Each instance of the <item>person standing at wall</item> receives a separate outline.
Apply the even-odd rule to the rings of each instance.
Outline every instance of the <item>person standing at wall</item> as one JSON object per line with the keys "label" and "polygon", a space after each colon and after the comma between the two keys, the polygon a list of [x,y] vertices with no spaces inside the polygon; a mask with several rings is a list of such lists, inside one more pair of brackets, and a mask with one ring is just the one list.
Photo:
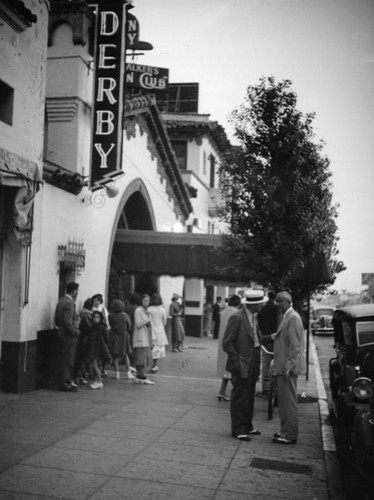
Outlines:
{"label": "person standing at wall", "polygon": [[171,317],[171,330],[172,348],[172,352],[183,351],[182,345],[183,347],[184,334],[185,336],[184,328],[182,320],[183,306],[179,302],[180,297],[178,294],[174,293],[172,297],[172,301],[169,308],[169,313]]}
{"label": "person standing at wall", "polygon": [[98,293],[92,296],[93,304],[92,312],[97,311],[98,311],[102,313],[103,315],[104,321],[108,327],[108,318],[109,314],[108,311],[104,305],[104,302],[103,295]]}
{"label": "person standing at wall", "polygon": [[91,374],[91,368],[87,353],[88,341],[92,326],[92,312],[93,302],[91,298],[89,298],[84,301],[83,307],[79,314],[80,318],[80,333],[77,344],[76,353],[76,379],[81,384],[88,384],[88,378]]}
{"label": "person standing at wall", "polygon": [[130,368],[131,372],[136,373],[134,366],[133,353],[132,345],[133,347],[133,337],[135,325],[135,309],[141,305],[141,297],[139,293],[133,292],[130,296],[128,300],[125,301],[125,312],[129,315],[131,322],[131,327],[129,332],[130,338],[130,343],[131,349],[128,354],[130,362]]}
{"label": "person standing at wall", "polygon": [[136,371],[136,377],[135,382],[138,383],[150,385],[154,385],[154,382],[146,377],[145,372],[146,367],[151,364],[152,356],[151,351],[154,341],[153,329],[150,314],[148,310],[150,302],[150,298],[148,294],[144,294],[141,298],[141,305],[136,308],[134,315],[135,324],[133,340],[134,356],[134,360]]}
{"label": "person standing at wall", "polygon": [[92,389],[103,389],[102,373],[99,367],[100,363],[109,361],[111,357],[107,344],[107,326],[103,314],[99,311],[94,311],[92,315],[92,326],[88,343],[88,356],[92,365],[92,368],[95,380],[89,387]]}
{"label": "person standing at wall", "polygon": [[76,355],[76,347],[79,334],[79,317],[76,311],[75,303],[78,295],[79,283],[71,282],[66,285],[66,294],[57,302],[55,313],[55,324],[58,329],[58,334],[61,344],[61,361],[60,384],[60,390],[64,391],[75,392],[79,389],[73,381],[73,377]]}
{"label": "person standing at wall", "polygon": [[230,317],[223,337],[223,349],[228,355],[226,369],[231,372],[233,388],[231,394],[230,412],[231,416],[231,431],[234,438],[244,441],[251,441],[251,435],[258,435],[262,433],[253,427],[254,404],[256,383],[260,373],[261,347],[261,334],[258,326],[256,314],[261,308],[266,299],[262,290],[245,290],[242,308]]}
{"label": "person standing at wall", "polygon": [[128,356],[129,351],[131,350],[130,345],[130,335],[131,323],[130,316],[125,311],[125,305],[121,300],[117,299],[112,303],[110,312],[108,318],[110,328],[109,333],[109,348],[112,358],[114,370],[114,377],[116,380],[120,380],[119,362],[123,360],[125,365],[126,375],[127,379],[131,380],[136,378],[132,374],[130,368],[130,362]]}
{"label": "person standing at wall", "polygon": [[[280,312],[275,301],[276,295],[274,291],[269,291],[267,295],[268,297],[268,301],[259,312],[257,317],[261,333],[263,336],[270,335],[276,332],[277,330],[280,318]],[[268,394],[271,372],[271,363],[274,356],[268,352],[262,351],[261,354],[261,394],[264,395]],[[273,352],[273,342],[271,341],[265,346],[268,351]]]}
{"label": "person standing at wall", "polygon": [[217,375],[221,380],[221,384],[219,392],[217,397],[219,401],[230,401],[230,397],[226,393],[228,383],[231,381],[231,375],[226,369],[227,359],[227,355],[224,351],[222,345],[223,337],[229,318],[235,313],[236,313],[241,305],[241,297],[234,294],[229,298],[227,307],[221,313],[219,334],[218,341],[217,366]]}
{"label": "person standing at wall", "polygon": [[204,336],[208,337],[212,337],[213,314],[213,305],[211,300],[207,300],[204,306]]}
{"label": "person standing at wall", "polygon": [[[93,312],[98,311],[102,314],[104,322],[108,328],[109,324],[108,319],[109,314],[108,311],[104,305],[104,302],[103,295],[99,293],[98,293],[92,296],[93,303],[93,307],[92,310]],[[100,363],[101,363],[101,373],[104,378],[108,375],[106,368],[106,363],[103,359]],[[107,341],[108,343],[108,338]]]}
{"label": "person standing at wall", "polygon": [[213,306],[213,320],[214,324],[213,335],[213,339],[218,339],[220,323],[220,319],[222,304],[222,297],[218,296],[216,301]]}
{"label": "person standing at wall", "polygon": [[[300,315],[292,308],[292,296],[287,292],[283,291],[276,294],[276,303],[283,315],[281,322],[276,333],[269,335],[274,342],[274,371],[277,377],[277,385],[278,407],[281,427],[280,432],[275,434],[273,439],[273,443],[286,445],[291,444],[296,444],[298,437],[298,414],[297,383],[298,375],[304,373],[306,367],[304,351],[304,329]],[[268,338],[264,336],[262,342],[267,342]]]}
{"label": "person standing at wall", "polygon": [[157,293],[153,293],[151,300],[151,304],[148,309],[153,327],[155,341],[152,350],[152,363],[151,372],[156,374],[159,370],[158,361],[166,356],[165,347],[168,343],[165,327],[167,322],[167,317],[165,309],[163,305],[161,296]]}

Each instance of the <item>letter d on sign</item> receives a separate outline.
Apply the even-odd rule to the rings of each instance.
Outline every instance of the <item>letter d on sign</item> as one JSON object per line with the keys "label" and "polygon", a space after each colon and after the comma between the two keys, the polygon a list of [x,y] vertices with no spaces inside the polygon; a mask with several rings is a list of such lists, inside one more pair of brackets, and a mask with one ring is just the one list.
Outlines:
{"label": "letter d on sign", "polygon": [[119,25],[119,20],[117,15],[113,12],[108,11],[104,11],[102,12],[101,13],[101,25],[100,34],[104,36],[111,36],[117,32]]}

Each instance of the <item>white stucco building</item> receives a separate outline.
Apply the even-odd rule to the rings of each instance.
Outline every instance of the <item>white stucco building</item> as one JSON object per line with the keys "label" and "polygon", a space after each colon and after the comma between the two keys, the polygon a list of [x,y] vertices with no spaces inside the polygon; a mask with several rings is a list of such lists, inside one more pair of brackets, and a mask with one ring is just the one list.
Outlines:
{"label": "white stucco building", "polygon": [[[208,277],[213,277],[211,249],[217,243],[221,229],[216,213],[220,156],[228,142],[219,126],[203,115],[194,117],[191,133],[182,140],[188,140],[188,164],[181,168],[176,141],[181,140],[179,133],[187,117],[172,127],[180,118],[160,115],[154,96],[147,95],[125,100],[123,112],[122,174],[95,191],[89,189],[94,78],[92,33],[95,25],[95,14],[84,0],[26,0],[13,5],[10,1],[0,2],[0,262],[0,374],[0,386],[7,391],[20,392],[48,385],[55,375],[57,350],[54,320],[55,306],[69,281],[79,282],[78,311],[86,298],[101,292],[108,303],[120,293],[124,299],[133,291],[159,291],[167,308],[174,291],[185,297],[187,334],[201,335],[203,307],[206,298]],[[218,289],[211,283],[209,293],[214,294]]]}

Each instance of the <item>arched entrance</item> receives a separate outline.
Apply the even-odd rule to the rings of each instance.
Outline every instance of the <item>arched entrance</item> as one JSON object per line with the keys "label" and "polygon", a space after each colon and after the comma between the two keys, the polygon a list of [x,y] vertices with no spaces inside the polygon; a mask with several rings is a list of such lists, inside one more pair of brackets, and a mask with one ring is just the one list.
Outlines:
{"label": "arched entrance", "polygon": [[116,247],[115,234],[118,229],[145,230],[151,231],[155,230],[155,219],[153,209],[149,195],[143,182],[139,178],[130,184],[123,195],[121,204],[122,208],[117,217],[114,235],[110,268],[108,292],[108,303],[111,304],[114,299],[118,298],[124,300],[129,297],[132,292],[153,294],[158,288],[158,278],[149,273],[136,275],[127,273],[121,262],[117,261],[114,257],[114,251]]}

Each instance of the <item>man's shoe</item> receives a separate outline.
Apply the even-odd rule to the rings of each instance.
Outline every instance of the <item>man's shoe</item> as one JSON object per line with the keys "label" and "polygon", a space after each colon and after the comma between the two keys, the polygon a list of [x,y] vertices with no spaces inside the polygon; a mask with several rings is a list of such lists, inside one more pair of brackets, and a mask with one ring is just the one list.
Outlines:
{"label": "man's shoe", "polygon": [[155,385],[155,382],[151,381],[150,379],[146,378],[147,379],[143,379],[142,382],[143,384],[148,385]]}
{"label": "man's shoe", "polygon": [[153,373],[155,373],[159,372],[159,370],[158,366],[153,366],[150,371]]}
{"label": "man's shoe", "polygon": [[78,388],[78,385],[72,380],[71,379],[70,384],[73,388],[74,387]]}
{"label": "man's shoe", "polygon": [[74,386],[70,385],[72,384],[64,383],[60,388],[61,391],[68,392],[76,392],[78,391],[78,387],[76,385]]}
{"label": "man's shoe", "polygon": [[252,430],[247,432],[248,435],[261,435],[261,432],[260,431],[256,429],[252,429]]}
{"label": "man's shoe", "polygon": [[281,437],[281,433],[274,433],[273,437],[276,438],[280,438]]}
{"label": "man's shoe", "polygon": [[230,397],[225,394],[218,394],[217,397],[218,401],[230,401],[231,399]]}
{"label": "man's shoe", "polygon": [[298,442],[295,440],[289,440],[282,437],[277,437],[279,438],[273,438],[272,441],[273,443],[278,444],[282,444],[287,445],[291,444],[295,444]]}
{"label": "man's shoe", "polygon": [[251,441],[251,438],[246,434],[242,434],[244,435],[239,435],[233,436],[237,439],[243,441]]}
{"label": "man's shoe", "polygon": [[90,385],[91,390],[92,389],[102,389],[103,387],[103,382],[99,381],[97,381],[93,383]]}

